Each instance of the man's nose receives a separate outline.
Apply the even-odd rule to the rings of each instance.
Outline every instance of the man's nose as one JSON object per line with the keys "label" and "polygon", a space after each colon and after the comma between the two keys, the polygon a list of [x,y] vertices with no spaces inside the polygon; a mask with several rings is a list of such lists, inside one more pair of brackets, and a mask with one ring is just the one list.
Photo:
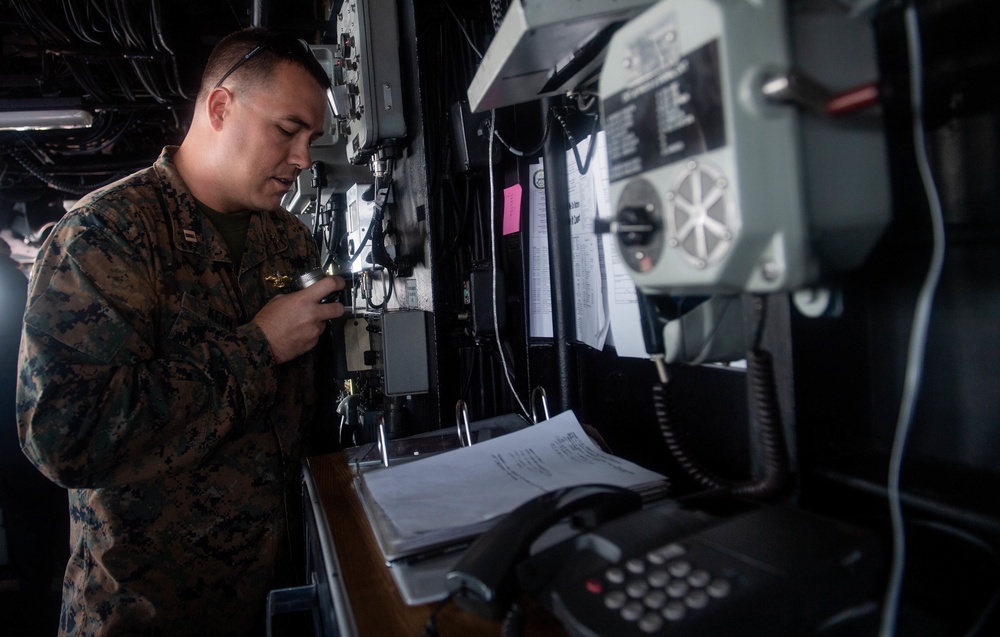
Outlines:
{"label": "man's nose", "polygon": [[289,163],[295,166],[300,171],[310,167],[312,163],[311,159],[310,148],[308,142],[304,142],[295,144],[289,157]]}

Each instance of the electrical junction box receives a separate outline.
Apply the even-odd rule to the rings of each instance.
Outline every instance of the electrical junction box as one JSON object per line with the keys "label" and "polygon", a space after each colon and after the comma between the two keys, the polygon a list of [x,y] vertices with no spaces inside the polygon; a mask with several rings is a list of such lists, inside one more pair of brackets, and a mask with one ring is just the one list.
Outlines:
{"label": "electrical junction box", "polygon": [[394,0],[345,0],[337,19],[338,40],[341,56],[341,83],[334,86],[332,101],[339,105],[337,115],[344,121],[348,161],[353,164],[364,164],[379,147],[405,136],[406,132],[400,75],[398,19]]}
{"label": "electrical junction box", "polygon": [[[763,85],[788,73],[795,65],[788,3],[775,0],[662,0],[620,28],[611,39],[600,77],[601,109],[606,135],[616,242],[638,288],[650,294],[766,293],[795,290],[814,284],[822,272],[859,266],[887,223],[890,212],[884,142],[880,129],[813,135],[814,129],[832,129],[830,121],[802,114],[796,106],[768,101]],[[837,53],[820,51],[814,58],[835,65],[847,65]]]}
{"label": "electrical junction box", "polygon": [[377,349],[375,368],[381,370],[383,378],[383,392],[388,396],[419,394],[429,392],[429,378],[427,326],[426,312],[418,310],[385,311],[379,315],[381,339],[373,339],[373,344]]}
{"label": "electrical junction box", "polygon": [[362,244],[371,224],[374,211],[374,202],[365,201],[362,197],[363,193],[372,186],[356,183],[349,188],[345,194],[346,212],[346,223],[348,258],[353,259],[351,263],[351,271],[356,273],[373,267],[371,260],[371,237],[362,248]]}
{"label": "electrical junction box", "polygon": [[360,314],[350,318],[344,324],[344,345],[347,373],[377,373],[382,379],[383,393],[388,396],[421,394],[429,391],[429,369],[427,312],[418,310],[401,310],[376,313]]}

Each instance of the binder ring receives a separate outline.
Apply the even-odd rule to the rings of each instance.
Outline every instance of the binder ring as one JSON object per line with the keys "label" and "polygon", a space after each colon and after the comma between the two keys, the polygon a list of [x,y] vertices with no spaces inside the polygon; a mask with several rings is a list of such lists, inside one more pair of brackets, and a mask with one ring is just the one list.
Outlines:
{"label": "binder ring", "polygon": [[[471,446],[472,444],[469,420],[468,407],[464,400],[459,399],[456,403],[455,409],[457,433],[461,446]],[[463,425],[464,427],[464,438],[463,435]]]}
{"label": "binder ring", "polygon": [[382,463],[384,467],[388,467],[389,463],[387,445],[385,433],[384,420],[381,415],[377,417],[378,439],[378,444],[381,454]]}
{"label": "binder ring", "polygon": [[531,398],[531,405],[532,419],[535,424],[540,422],[536,408],[536,404],[539,396],[544,415],[544,419],[548,420],[550,416],[547,404],[547,396],[543,386],[538,386],[532,391]]}

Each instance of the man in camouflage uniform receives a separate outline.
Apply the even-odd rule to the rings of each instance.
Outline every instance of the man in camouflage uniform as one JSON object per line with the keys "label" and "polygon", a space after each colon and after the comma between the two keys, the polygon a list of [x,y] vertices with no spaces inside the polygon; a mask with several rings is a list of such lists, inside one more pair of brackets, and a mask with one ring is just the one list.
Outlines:
{"label": "man in camouflage uniform", "polygon": [[318,253],[306,227],[279,204],[300,171],[310,166],[309,144],[322,133],[328,77],[302,43],[262,29],[249,29],[229,36],[215,48],[205,71],[191,127],[180,147],[167,147],[153,166],[85,197],[54,229],[33,269],[19,363],[18,412],[23,451],[47,477],[70,490],[72,554],[64,577],[61,635],[242,635],[263,633],[266,595],[270,589],[291,584],[294,507],[299,505],[299,471],[306,429],[315,408],[315,347],[329,319],[342,315],[343,305],[318,301],[344,285],[341,279],[330,276],[299,292],[283,294],[266,278],[303,272],[317,265]]}

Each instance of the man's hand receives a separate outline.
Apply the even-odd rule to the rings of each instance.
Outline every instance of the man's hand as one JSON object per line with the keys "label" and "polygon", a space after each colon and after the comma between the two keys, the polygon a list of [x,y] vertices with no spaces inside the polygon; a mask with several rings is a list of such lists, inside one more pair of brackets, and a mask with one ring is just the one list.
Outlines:
{"label": "man's hand", "polygon": [[315,346],[326,327],[326,321],[343,315],[345,309],[341,303],[320,303],[321,299],[338,290],[344,289],[345,283],[341,277],[329,276],[317,281],[306,289],[287,294],[280,294],[270,300],[252,319],[263,331],[278,365],[291,360],[309,351]]}

